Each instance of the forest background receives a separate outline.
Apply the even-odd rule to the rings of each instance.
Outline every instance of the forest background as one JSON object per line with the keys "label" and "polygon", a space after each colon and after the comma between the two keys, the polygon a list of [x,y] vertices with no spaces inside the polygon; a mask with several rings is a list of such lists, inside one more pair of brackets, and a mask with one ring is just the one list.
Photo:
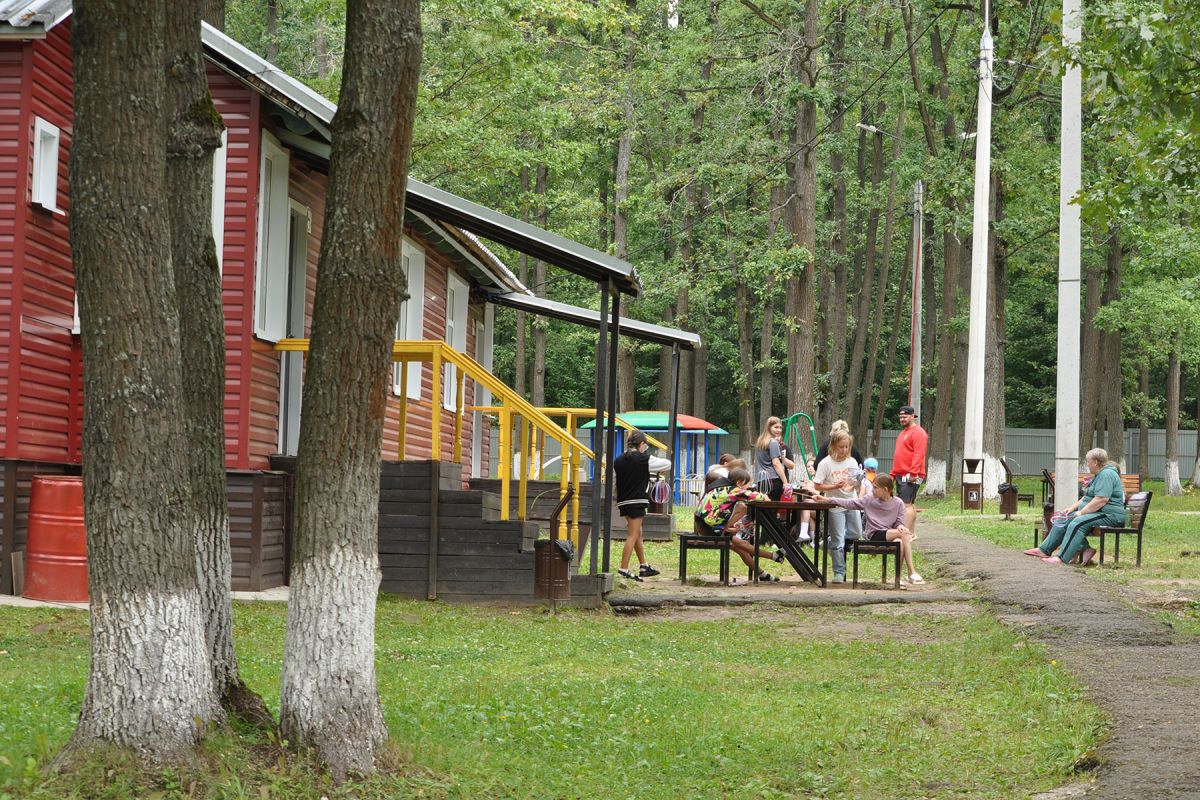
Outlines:
{"label": "forest background", "polygon": [[[424,0],[424,52],[411,175],[631,261],[641,275],[645,295],[621,309],[629,315],[698,332],[706,346],[684,357],[680,409],[736,431],[747,448],[765,416],[808,410],[822,428],[842,417],[869,449],[908,395],[914,182],[924,181],[923,424],[930,430],[933,471],[960,464],[968,305],[980,3],[887,0]],[[1200,419],[1200,235],[1195,228],[1200,157],[1200,63],[1195,60],[1200,11],[1187,3],[1122,0],[1087,4],[1082,52],[1061,51],[1061,8],[1041,0],[997,0],[989,11],[995,51],[985,451],[1003,454],[1005,427],[1053,427],[1055,414],[1060,78],[1065,59],[1083,61],[1085,88],[1081,451],[1105,443],[1119,460],[1124,427],[1166,427],[1169,490],[1180,490],[1177,431]],[[345,0],[229,0],[226,32],[336,101],[345,23]],[[593,406],[595,334],[575,326],[505,310],[497,315],[496,371],[537,405]],[[667,408],[669,354],[657,346],[622,340],[619,408]],[[594,287],[542,263],[499,251],[537,295],[597,307]]]}

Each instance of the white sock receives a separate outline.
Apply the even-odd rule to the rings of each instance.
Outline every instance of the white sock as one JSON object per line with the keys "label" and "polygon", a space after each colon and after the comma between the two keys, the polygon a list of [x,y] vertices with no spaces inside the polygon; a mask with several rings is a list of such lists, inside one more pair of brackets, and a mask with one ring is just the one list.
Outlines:
{"label": "white sock", "polygon": [[804,539],[808,538],[809,523],[803,521],[800,525],[800,538]]}

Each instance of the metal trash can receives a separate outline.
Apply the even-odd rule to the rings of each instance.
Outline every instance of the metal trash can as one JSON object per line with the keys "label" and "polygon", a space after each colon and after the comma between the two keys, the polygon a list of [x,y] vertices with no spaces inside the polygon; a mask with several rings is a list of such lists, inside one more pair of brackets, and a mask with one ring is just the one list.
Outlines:
{"label": "metal trash can", "polygon": [[570,566],[573,555],[573,549],[570,542],[566,540],[539,539],[535,543],[535,597],[553,600],[564,599],[570,597]]}
{"label": "metal trash can", "polygon": [[1000,504],[1000,513],[1005,515],[1006,519],[1018,513],[1018,487],[1010,483],[1000,484],[998,491]]}
{"label": "metal trash can", "polygon": [[36,600],[66,602],[87,602],[89,598],[85,534],[82,478],[77,476],[39,475],[33,477],[29,509],[28,535],[26,547],[23,596]]}

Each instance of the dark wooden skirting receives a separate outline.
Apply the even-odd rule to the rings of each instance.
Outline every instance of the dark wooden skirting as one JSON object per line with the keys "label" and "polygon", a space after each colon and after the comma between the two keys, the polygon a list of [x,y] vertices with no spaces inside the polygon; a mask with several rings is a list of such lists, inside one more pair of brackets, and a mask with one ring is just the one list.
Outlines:
{"label": "dark wooden skirting", "polygon": [[291,476],[281,471],[228,470],[226,478],[232,564],[232,589],[239,591],[261,591],[287,584],[291,534]]}

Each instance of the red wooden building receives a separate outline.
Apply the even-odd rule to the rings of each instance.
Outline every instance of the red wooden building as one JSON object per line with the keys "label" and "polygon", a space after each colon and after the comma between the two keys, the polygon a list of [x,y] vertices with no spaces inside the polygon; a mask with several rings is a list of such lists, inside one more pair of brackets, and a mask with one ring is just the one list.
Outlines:
{"label": "red wooden building", "polygon": [[[279,340],[307,337],[323,223],[333,105],[220,32],[205,26],[203,36],[211,93],[228,129],[214,164],[213,230],[220,256],[227,345],[225,431],[235,588],[261,589],[287,582],[288,456],[294,455],[299,427],[302,354],[277,350]],[[76,473],[81,460],[82,364],[68,233],[70,214],[67,171],[72,134],[72,66],[70,3],[63,0],[0,0],[0,398],[0,594],[13,591],[12,554],[22,549],[30,478],[35,473]],[[490,369],[494,297],[530,294],[471,231],[595,280],[605,296],[638,293],[640,286],[630,265],[413,180],[408,191],[404,262],[410,290],[396,338],[441,340]],[[453,365],[442,374],[440,396],[434,397],[434,369],[429,363],[394,367],[391,407],[382,448],[385,459],[428,460],[435,452],[432,421],[440,404],[440,438],[464,441],[461,469],[424,471],[455,491],[471,476],[487,475],[492,429],[477,412],[456,423]],[[466,381],[460,403],[486,405],[491,399],[476,381]],[[405,437],[400,437],[401,391],[405,394]]]}

